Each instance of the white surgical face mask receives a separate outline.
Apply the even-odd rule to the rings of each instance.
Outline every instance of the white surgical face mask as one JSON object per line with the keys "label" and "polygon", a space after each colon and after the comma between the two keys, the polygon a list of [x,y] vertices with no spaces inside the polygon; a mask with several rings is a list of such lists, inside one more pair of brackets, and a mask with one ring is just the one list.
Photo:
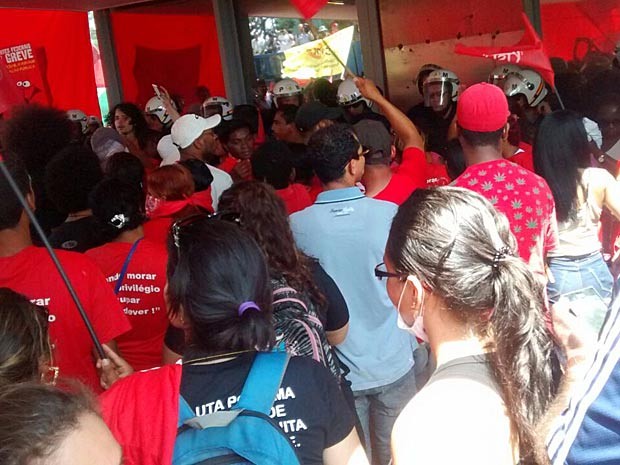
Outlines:
{"label": "white surgical face mask", "polygon": [[[408,276],[399,299],[397,311],[398,315],[397,320],[397,327],[406,331],[424,342],[429,342],[429,338],[424,328],[423,317],[425,294],[420,282],[414,276]],[[412,326],[409,326],[403,319],[401,315],[400,308],[401,302],[408,282],[411,282],[422,296],[422,302],[418,313]]]}
{"label": "white surgical face mask", "polygon": [[153,213],[160,205],[163,202],[162,199],[155,197],[150,194],[147,194],[145,204],[145,208],[146,214],[150,217]]}

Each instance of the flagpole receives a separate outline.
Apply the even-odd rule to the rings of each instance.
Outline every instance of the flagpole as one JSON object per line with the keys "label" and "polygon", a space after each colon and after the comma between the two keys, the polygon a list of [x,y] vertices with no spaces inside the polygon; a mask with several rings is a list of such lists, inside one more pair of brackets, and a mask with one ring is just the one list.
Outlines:
{"label": "flagpole", "polygon": [[564,110],[566,109],[562,99],[558,91],[557,92],[557,88],[554,87],[553,90],[556,96],[557,96],[558,102],[559,103],[562,110]]}
{"label": "flagpole", "polygon": [[339,63],[344,67],[345,73],[352,77],[357,77],[344,62],[340,58],[337,53],[333,50],[325,39],[325,38],[319,36],[318,30],[316,28],[311,19],[307,22],[310,28],[315,37],[322,41],[322,42]]}
{"label": "flagpole", "polygon": [[14,192],[36,231],[40,237],[70,294],[75,303],[79,313],[93,342],[97,353],[101,359],[107,358],[103,348],[85,311],[75,291],[59,260],[34,214],[27,201],[5,164],[0,154],[0,170],[6,179],[9,185]]}

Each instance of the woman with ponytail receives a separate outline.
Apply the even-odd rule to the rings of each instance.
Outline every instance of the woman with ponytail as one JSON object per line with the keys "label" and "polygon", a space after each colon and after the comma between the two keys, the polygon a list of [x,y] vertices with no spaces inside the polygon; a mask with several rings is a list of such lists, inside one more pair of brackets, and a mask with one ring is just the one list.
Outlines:
{"label": "woman with ponytail", "polygon": [[437,368],[426,385],[402,412],[395,425],[392,436],[394,464],[529,464],[547,463],[543,453],[539,453],[534,427],[545,411],[553,395],[550,359],[552,343],[543,321],[543,290],[522,260],[512,254],[517,247],[506,217],[498,213],[488,201],[474,192],[459,188],[447,187],[430,190],[416,190],[400,208],[393,221],[385,253],[385,265],[378,266],[375,272],[378,277],[387,279],[388,292],[399,313],[399,327],[429,342],[437,361]]}
{"label": "woman with ponytail", "polygon": [[[167,365],[158,369],[136,373],[117,382],[102,398],[104,419],[122,445],[126,464],[147,465],[179,463],[172,461],[180,409],[191,410],[192,415],[200,417],[235,408],[247,377],[259,353],[271,351],[275,343],[272,321],[272,296],[267,265],[261,250],[252,237],[242,230],[234,219],[223,216],[194,215],[174,222],[168,242],[167,299],[171,323],[184,330],[187,346],[181,364]],[[339,389],[337,382],[328,369],[308,357],[292,357],[286,367],[270,413],[273,421],[290,440],[302,464],[368,464],[354,426],[354,418]],[[265,428],[257,427],[251,432],[253,437],[271,439],[265,433]]]}

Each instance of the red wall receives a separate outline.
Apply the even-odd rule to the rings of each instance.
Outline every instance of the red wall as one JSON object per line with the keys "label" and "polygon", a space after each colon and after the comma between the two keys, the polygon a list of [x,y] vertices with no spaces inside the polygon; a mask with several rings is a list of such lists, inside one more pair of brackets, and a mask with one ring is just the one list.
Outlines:
{"label": "red wall", "polygon": [[187,106],[195,100],[194,94],[197,85],[206,85],[213,95],[225,95],[225,90],[220,58],[215,19],[212,14],[202,12],[195,14],[159,14],[155,9],[152,13],[144,12],[144,7],[139,13],[120,11],[111,14],[113,32],[124,96],[125,100],[144,105],[148,99],[154,95],[151,84],[163,85],[170,93],[179,94],[184,97]]}
{"label": "red wall", "polygon": [[[616,41],[620,39],[620,3],[616,0],[587,0],[583,1],[548,4],[541,5],[541,14],[543,34],[543,40],[550,55],[570,60],[574,58],[573,51],[576,39],[582,37],[591,39],[602,52],[612,52]],[[583,57],[583,51],[578,53]],[[584,46],[579,49],[583,50]]]}
{"label": "red wall", "polygon": [[[21,76],[15,75],[16,80],[26,79],[32,82],[32,86],[41,89],[30,101],[52,105],[65,110],[79,108],[89,114],[98,115],[99,111],[93,66],[92,53],[89,32],[87,13],[60,11],[45,11],[2,9],[0,13],[0,49],[30,43],[35,52],[37,68]],[[24,96],[30,97],[30,92]]]}
{"label": "red wall", "polygon": [[523,29],[520,13],[522,8],[520,0],[483,1],[477,0],[380,0],[379,4],[381,17],[383,45],[386,49],[397,46],[401,44],[405,45],[454,39],[485,34],[501,33]]}

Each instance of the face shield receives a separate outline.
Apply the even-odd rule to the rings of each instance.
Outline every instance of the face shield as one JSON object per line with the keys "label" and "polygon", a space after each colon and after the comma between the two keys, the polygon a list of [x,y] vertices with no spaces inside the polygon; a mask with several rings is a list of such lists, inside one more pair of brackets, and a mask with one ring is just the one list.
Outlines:
{"label": "face shield", "polygon": [[205,118],[218,114],[222,116],[223,111],[221,105],[217,104],[211,104],[207,105],[203,105],[202,110],[202,116]]}
{"label": "face shield", "polygon": [[504,74],[493,74],[489,76],[489,78],[488,82],[499,87],[503,90],[504,89],[504,85],[506,81],[507,76]]}
{"label": "face shield", "polygon": [[285,105],[292,105],[298,107],[301,105],[301,93],[295,93],[293,94],[282,95],[276,97],[276,108],[280,108]]}
{"label": "face shield", "polygon": [[521,94],[515,94],[513,95],[508,95],[507,98],[509,106],[509,110],[511,114],[516,114],[514,115],[522,116],[524,111],[525,103],[525,97]]}
{"label": "face shield", "polygon": [[446,80],[438,81],[425,82],[423,87],[424,95],[424,106],[433,108],[433,111],[438,112],[445,110],[450,105],[452,92],[452,84]]}

